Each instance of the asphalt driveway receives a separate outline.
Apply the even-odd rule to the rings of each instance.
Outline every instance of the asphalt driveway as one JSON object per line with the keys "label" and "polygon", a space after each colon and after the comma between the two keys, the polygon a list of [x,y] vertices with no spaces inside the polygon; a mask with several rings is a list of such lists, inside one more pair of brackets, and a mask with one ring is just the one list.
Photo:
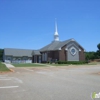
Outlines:
{"label": "asphalt driveway", "polygon": [[27,67],[21,68],[14,68],[15,71],[13,72],[2,74],[0,74],[0,100],[92,100],[91,98],[91,94],[94,92],[99,93],[100,91],[100,65],[83,66],[79,66],[79,64],[77,68],[77,66],[51,67],[43,67],[25,68]]}

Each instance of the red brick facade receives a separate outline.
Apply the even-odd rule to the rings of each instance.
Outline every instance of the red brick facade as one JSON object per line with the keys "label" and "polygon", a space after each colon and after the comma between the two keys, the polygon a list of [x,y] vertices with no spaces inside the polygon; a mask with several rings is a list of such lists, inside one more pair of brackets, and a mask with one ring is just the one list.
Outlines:
{"label": "red brick facade", "polygon": [[84,50],[80,50],[82,51],[79,51],[79,61],[85,61],[85,55]]}
{"label": "red brick facade", "polygon": [[66,52],[65,47],[66,49],[66,45],[62,47],[60,51],[59,49],[59,60],[62,61],[66,61],[67,59]]}
{"label": "red brick facade", "polygon": [[[69,51],[65,50],[67,45],[65,45],[60,49],[62,50],[51,51],[47,51],[41,52],[41,62],[44,62],[51,61],[51,59],[57,59],[59,61],[68,61],[68,57],[67,54],[68,56],[67,52]],[[79,61],[85,61],[85,55],[84,51],[80,46],[79,49],[80,47],[79,56]],[[42,58],[42,53],[47,53],[47,61],[43,61]],[[37,55],[37,63],[39,58]],[[34,56],[33,58],[33,63],[34,61]]]}

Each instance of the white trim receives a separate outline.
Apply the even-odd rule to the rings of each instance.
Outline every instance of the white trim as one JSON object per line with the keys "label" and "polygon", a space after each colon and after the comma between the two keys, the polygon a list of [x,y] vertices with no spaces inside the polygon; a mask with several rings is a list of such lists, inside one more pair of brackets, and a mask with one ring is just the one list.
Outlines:
{"label": "white trim", "polygon": [[61,46],[60,48],[57,50],[61,50]]}
{"label": "white trim", "polygon": [[66,52],[68,49],[69,48],[65,48]]}
{"label": "white trim", "polygon": [[81,51],[81,49],[78,50]]}

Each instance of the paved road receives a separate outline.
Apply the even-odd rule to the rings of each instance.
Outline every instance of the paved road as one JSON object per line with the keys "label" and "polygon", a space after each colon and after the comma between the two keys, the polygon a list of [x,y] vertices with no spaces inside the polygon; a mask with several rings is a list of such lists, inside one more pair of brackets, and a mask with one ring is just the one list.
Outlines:
{"label": "paved road", "polygon": [[0,100],[92,100],[91,97],[91,93],[95,92],[98,93],[100,92],[100,73],[99,75],[100,69],[100,65],[96,65],[98,66],[91,66],[85,67],[86,66],[81,66],[75,67],[77,66],[63,67],[56,67],[32,68],[14,68],[15,72],[8,73],[4,74],[0,74]]}

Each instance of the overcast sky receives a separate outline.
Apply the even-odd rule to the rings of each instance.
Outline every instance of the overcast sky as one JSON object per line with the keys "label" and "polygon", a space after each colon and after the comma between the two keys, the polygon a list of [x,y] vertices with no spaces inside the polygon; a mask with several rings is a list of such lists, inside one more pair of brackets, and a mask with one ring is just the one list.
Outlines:
{"label": "overcast sky", "polygon": [[0,0],[0,48],[13,48],[32,49],[39,49],[44,46],[50,43],[54,40],[54,37],[53,37],[55,29],[55,18],[57,18],[58,28],[59,37],[61,41],[68,40],[66,39],[74,38],[80,44],[84,47],[86,51],[96,51],[97,49],[97,44],[100,43],[100,0]]}

